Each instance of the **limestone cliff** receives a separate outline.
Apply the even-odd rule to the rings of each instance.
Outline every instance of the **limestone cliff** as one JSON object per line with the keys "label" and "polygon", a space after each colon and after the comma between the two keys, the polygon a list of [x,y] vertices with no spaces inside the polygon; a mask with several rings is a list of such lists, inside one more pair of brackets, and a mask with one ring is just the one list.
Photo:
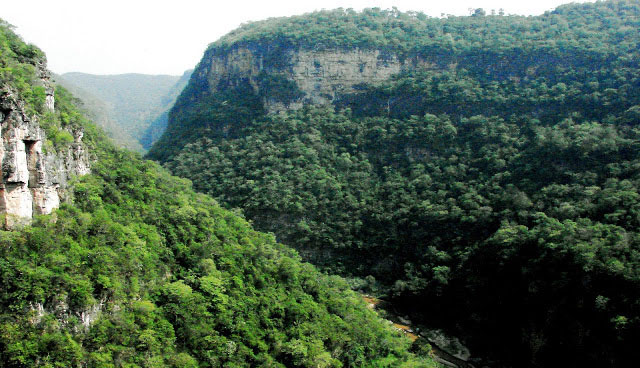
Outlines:
{"label": "limestone cliff", "polygon": [[[248,81],[256,93],[263,96],[263,102],[267,111],[274,112],[285,109],[297,109],[306,104],[322,105],[334,102],[340,95],[356,92],[357,86],[365,84],[377,84],[408,68],[425,67],[429,65],[418,58],[402,59],[392,53],[384,53],[379,50],[352,48],[348,49],[343,48],[316,50],[293,49],[272,51],[268,46],[255,47],[239,46],[231,49],[221,51],[215,48],[210,48],[193,75],[197,83],[208,85],[211,91],[243,81]],[[279,98],[277,92],[260,90],[269,87],[264,84],[265,76],[280,78],[280,88],[283,84],[297,92],[294,98]]]}
{"label": "limestone cliff", "polygon": [[239,133],[243,126],[265,114],[289,110],[297,110],[306,105],[335,105],[339,110],[347,102],[370,87],[382,84],[401,72],[419,69],[425,70],[444,67],[439,63],[433,63],[416,54],[409,56],[383,48],[335,47],[322,47],[314,48],[283,45],[273,41],[259,42],[244,42],[222,46],[213,43],[207,50],[169,114],[167,130],[161,138],[149,151],[147,157],[163,163],[196,137],[207,136],[233,136]]}
{"label": "limestone cliff", "polygon": [[[90,171],[88,153],[82,141],[83,132],[79,130],[73,131],[74,142],[56,152],[43,149],[46,136],[38,121],[38,115],[27,115],[24,102],[17,97],[17,93],[8,86],[3,86],[0,90],[0,135],[2,139],[0,146],[0,154],[2,173],[0,184],[0,214],[4,215],[3,227],[8,227],[28,223],[33,216],[39,214],[48,214],[59,205],[69,178],[75,175],[84,175]],[[55,109],[54,89],[49,80],[49,74],[43,65],[38,65],[39,83],[46,89],[46,108],[52,111]]]}

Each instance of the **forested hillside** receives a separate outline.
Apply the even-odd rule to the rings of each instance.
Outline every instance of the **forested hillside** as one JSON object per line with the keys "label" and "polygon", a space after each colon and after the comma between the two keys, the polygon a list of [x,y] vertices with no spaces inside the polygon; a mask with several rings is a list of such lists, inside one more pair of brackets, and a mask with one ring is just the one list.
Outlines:
{"label": "forested hillside", "polygon": [[166,126],[167,112],[172,106],[176,98],[185,86],[191,74],[190,69],[181,76],[133,74],[111,75],[94,75],[82,73],[66,73],[56,78],[59,83],[67,88],[80,98],[87,112],[95,122],[105,130],[117,145],[136,151],[143,152],[147,150],[163,132]]}
{"label": "forested hillside", "polygon": [[257,232],[238,214],[221,208],[210,196],[194,193],[188,181],[171,176],[157,164],[142,160],[139,155],[117,148],[79,112],[76,99],[59,86],[56,91],[55,111],[45,110],[45,90],[37,84],[36,65],[47,63],[41,50],[23,42],[5,22],[0,22],[0,88],[17,96],[31,119],[40,121],[47,134],[47,150],[68,144],[69,130],[84,130],[84,141],[92,151],[91,174],[77,178],[66,194],[68,201],[50,215],[37,217],[30,226],[0,233],[0,366],[5,367],[346,367],[435,367],[424,348],[422,358],[408,352],[410,342],[365,306],[360,296],[351,291],[343,279],[319,273],[313,266],[301,262],[295,251],[276,242],[272,235]]}
{"label": "forested hillside", "polygon": [[[247,24],[211,44],[169,116],[168,130],[148,154],[178,175],[191,179],[196,190],[211,194],[228,208],[240,208],[259,230],[273,231],[278,239],[297,248],[305,258],[329,270],[353,277],[355,286],[386,295],[393,305],[430,325],[456,333],[490,366],[605,366],[628,367],[637,365],[640,319],[640,4],[636,1],[607,1],[590,4],[571,4],[537,17],[485,16],[482,10],[469,17],[430,18],[422,14],[371,9],[360,12],[341,9]],[[301,92],[300,79],[292,78],[296,55],[306,52],[320,56],[326,49],[345,54],[379,50],[378,68],[397,61],[402,70],[384,82],[358,84],[348,93],[337,93],[329,105],[315,106]],[[210,84],[221,59],[249,63],[242,55],[253,55],[252,75],[229,72],[214,85]],[[269,114],[269,98],[290,105],[301,103],[304,107]],[[318,60],[308,79],[322,77],[322,60]]]}

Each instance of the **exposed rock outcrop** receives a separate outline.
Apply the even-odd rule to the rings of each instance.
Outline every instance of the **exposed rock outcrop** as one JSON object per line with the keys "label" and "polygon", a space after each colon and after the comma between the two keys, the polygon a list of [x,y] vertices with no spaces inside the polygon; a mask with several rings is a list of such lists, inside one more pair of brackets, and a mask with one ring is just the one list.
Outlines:
{"label": "exposed rock outcrop", "polygon": [[340,95],[355,92],[355,87],[364,84],[375,84],[388,80],[391,76],[408,68],[427,67],[428,63],[416,58],[402,60],[392,53],[384,53],[379,50],[354,49],[306,50],[293,50],[281,51],[279,59],[274,61],[267,48],[238,47],[222,52],[211,48],[195,72],[195,78],[207,83],[212,92],[225,83],[233,84],[240,80],[248,80],[257,93],[260,88],[260,78],[265,75],[277,76],[295,84],[301,97],[286,102],[272,97],[264,97],[265,108],[271,112],[287,109],[298,109],[306,103],[317,105],[330,104]]}
{"label": "exposed rock outcrop", "polygon": [[93,304],[88,306],[83,309],[79,309],[74,311],[70,309],[67,296],[63,295],[61,299],[55,299],[49,302],[46,306],[42,303],[38,302],[34,303],[30,303],[29,309],[31,314],[30,321],[34,326],[41,323],[43,318],[48,315],[52,315],[58,322],[62,326],[67,325],[73,317],[77,319],[81,322],[75,326],[75,332],[87,331],[98,318],[105,308],[107,298],[104,296]]}
{"label": "exposed rock outcrop", "polygon": [[44,60],[40,60],[36,66],[36,70],[37,76],[41,85],[45,88],[46,99],[45,100],[45,107],[50,111],[55,111],[55,97],[54,95],[55,89],[51,82],[51,72],[46,68],[46,64]]}
{"label": "exposed rock outcrop", "polygon": [[[59,206],[62,193],[70,177],[89,173],[89,157],[82,140],[82,131],[72,132],[75,138],[73,143],[57,152],[43,150],[46,134],[39,124],[37,116],[28,116],[25,110],[24,103],[18,99],[17,94],[6,86],[0,92],[0,136],[2,140],[0,146],[0,154],[2,173],[0,180],[0,214],[5,215],[3,226],[8,228],[27,223],[37,214],[47,214]],[[55,102],[53,94],[53,88],[50,84],[47,72],[40,72],[40,77],[47,93],[46,108],[53,110]]]}

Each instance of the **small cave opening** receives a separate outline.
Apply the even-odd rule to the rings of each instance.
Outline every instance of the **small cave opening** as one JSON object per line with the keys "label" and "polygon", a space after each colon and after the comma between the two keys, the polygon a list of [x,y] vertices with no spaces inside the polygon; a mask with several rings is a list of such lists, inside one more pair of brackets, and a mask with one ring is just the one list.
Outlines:
{"label": "small cave opening", "polygon": [[26,157],[27,164],[27,168],[29,173],[28,186],[31,187],[35,187],[38,182],[37,167],[36,169],[37,162],[37,158],[36,145],[38,141],[34,140],[24,140]]}
{"label": "small cave opening", "polygon": [[0,108],[0,123],[4,123],[8,118],[11,112],[11,110],[9,109],[4,109]]}

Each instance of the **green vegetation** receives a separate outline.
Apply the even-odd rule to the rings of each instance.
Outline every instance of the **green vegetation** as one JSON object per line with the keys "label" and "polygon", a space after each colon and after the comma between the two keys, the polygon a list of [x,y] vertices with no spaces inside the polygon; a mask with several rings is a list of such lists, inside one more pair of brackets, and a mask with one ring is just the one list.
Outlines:
{"label": "green vegetation", "polygon": [[[133,154],[102,146],[92,174],[78,180],[73,189],[74,204],[65,204],[51,216],[40,218],[34,225],[19,232],[0,233],[2,293],[0,297],[1,317],[0,361],[7,367],[57,366],[134,367],[298,366],[302,367],[395,366],[414,358],[407,352],[409,342],[365,307],[364,303],[339,277],[322,275],[308,264],[301,263],[294,252],[276,243],[272,236],[253,231],[237,214],[221,209],[210,197],[193,193],[188,182],[170,176],[155,164],[141,160]],[[84,318],[96,318],[88,327],[82,324]],[[428,360],[421,364],[414,360],[413,366],[433,366]],[[44,315],[39,314],[39,306],[44,306]]]}
{"label": "green vegetation", "polygon": [[[0,19],[0,89],[3,97],[12,98],[24,104],[27,115],[36,116],[47,136],[45,149],[55,150],[68,145],[74,141],[73,131],[79,129],[86,124],[87,120],[82,114],[77,111],[75,105],[78,101],[68,91],[60,87],[56,88],[56,112],[51,112],[45,107],[46,93],[42,80],[46,59],[44,53],[34,45],[24,43],[12,30],[13,26]],[[90,127],[86,129],[94,129]]]}
{"label": "green vegetation", "polygon": [[90,124],[88,120],[76,106],[81,102],[68,91],[62,87],[56,85],[55,92],[55,111],[53,112],[47,110],[43,114],[39,114],[40,118],[39,122],[41,127],[46,133],[45,149],[52,149],[57,151],[64,147],[66,147],[75,141],[73,132],[78,130],[89,131],[89,135],[82,141],[90,147],[96,144],[94,137],[98,136],[96,127]]}
{"label": "green vegetation", "polygon": [[14,92],[18,94],[17,97],[25,103],[29,112],[34,113],[43,113],[45,108],[45,99],[46,97],[44,88],[36,83],[36,68],[38,64],[44,63],[45,58],[43,53],[36,46],[24,43],[16,34],[12,32],[12,26],[4,21],[0,20],[0,85],[5,86],[11,86]]}
{"label": "green vegetation", "polygon": [[[57,112],[40,118],[48,121],[47,134],[52,142],[66,143],[62,131],[84,128],[84,140],[96,157],[91,174],[76,179],[68,193],[71,199],[52,214],[36,218],[32,225],[16,231],[0,231],[0,366],[5,367],[307,367],[435,367],[426,350],[421,358],[408,352],[410,341],[367,308],[361,297],[349,289],[344,279],[319,273],[313,266],[301,262],[296,252],[276,242],[272,235],[256,232],[240,215],[221,208],[211,197],[193,192],[189,181],[171,176],[157,164],[140,159],[140,155],[115,148],[100,131],[86,121],[68,91],[56,89]],[[22,41],[3,24],[0,28],[4,37],[2,87],[21,91],[27,97],[35,83],[14,70],[31,70],[32,59],[4,51],[24,48]]]}
{"label": "green vegetation", "polygon": [[266,116],[259,96],[269,96],[269,91],[255,91],[242,76],[213,87],[204,79],[193,78],[171,111],[168,131],[148,155],[164,163],[173,173],[191,179],[195,189],[211,194],[227,207],[239,207],[258,229],[274,232],[278,239],[297,248],[304,257],[326,269],[356,278],[356,284],[387,295],[394,305],[427,323],[458,334],[490,366],[635,366],[640,358],[636,345],[640,338],[640,70],[640,4],[633,0],[567,5],[538,17],[488,16],[429,18],[421,14],[372,9],[359,12],[348,10],[326,11],[247,24],[211,45],[199,67],[205,69],[213,56],[246,46],[287,69],[284,50],[342,48],[376,48],[405,60],[428,61],[428,67],[409,68],[382,85],[361,85],[357,93],[340,96],[333,106]]}

